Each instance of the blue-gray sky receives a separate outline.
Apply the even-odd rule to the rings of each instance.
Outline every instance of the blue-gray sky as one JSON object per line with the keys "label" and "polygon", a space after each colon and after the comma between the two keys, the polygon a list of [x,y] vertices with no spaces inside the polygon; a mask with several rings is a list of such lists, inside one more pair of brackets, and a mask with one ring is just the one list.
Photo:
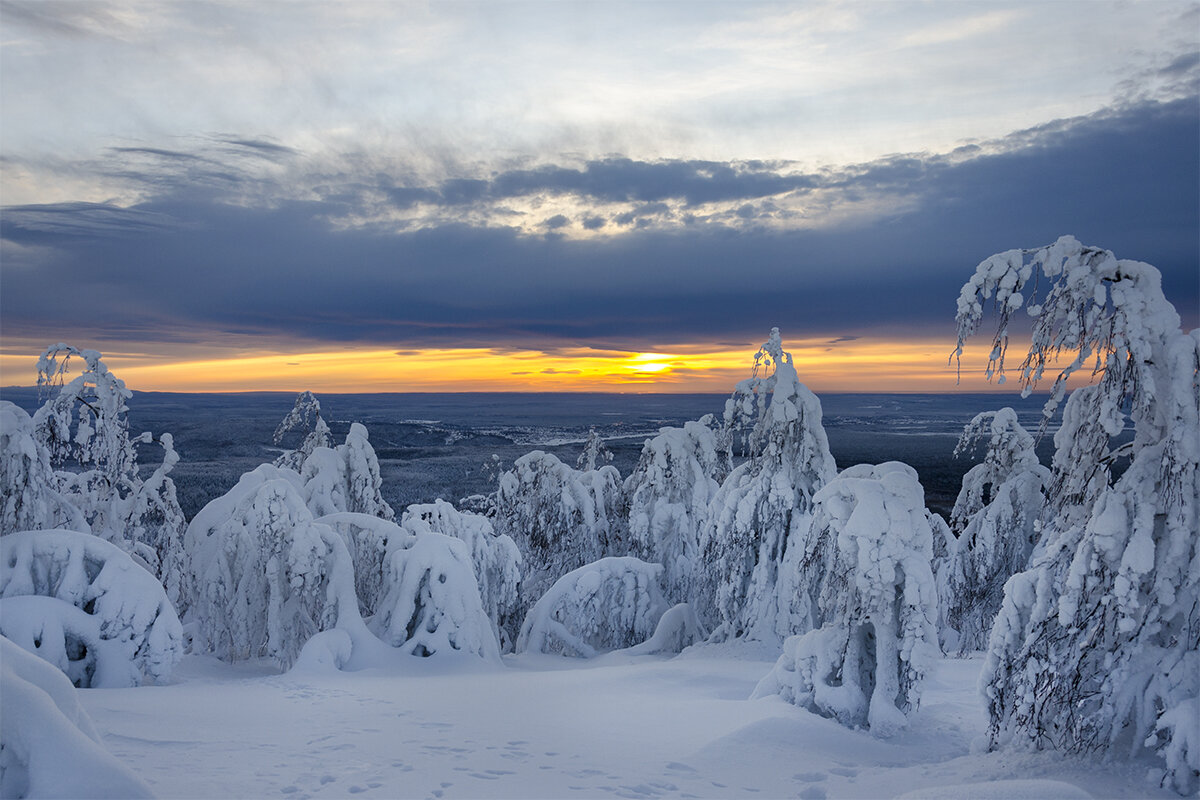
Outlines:
{"label": "blue-gray sky", "polygon": [[1197,325],[1200,257],[1200,7],[1193,3],[533,3],[443,4],[2,2],[0,6],[0,331],[6,356],[59,338],[164,355],[350,346],[652,349],[681,343],[758,341],[772,324],[801,337],[952,336],[953,298],[975,264],[995,251],[1045,244],[1065,233],[1157,266],[1187,325]]}

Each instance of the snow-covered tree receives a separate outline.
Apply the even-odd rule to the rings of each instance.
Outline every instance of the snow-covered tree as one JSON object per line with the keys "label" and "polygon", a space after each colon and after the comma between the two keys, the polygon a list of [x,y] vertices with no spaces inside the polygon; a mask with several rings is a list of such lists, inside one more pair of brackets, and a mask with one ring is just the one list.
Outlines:
{"label": "snow-covered tree", "polygon": [[[47,348],[38,361],[39,389],[51,395],[32,417],[33,437],[47,451],[51,464],[78,467],[54,473],[58,493],[83,514],[91,532],[120,546],[157,574],[161,563],[178,544],[183,517],[169,473],[178,460],[170,434],[163,434],[159,441],[164,450],[163,462],[146,482],[139,477],[135,444],[154,441],[149,431],[130,439],[127,418],[127,401],[132,395],[123,382],[110,372],[96,350],[80,350],[62,343]],[[67,381],[73,357],[85,362],[80,374]],[[30,528],[52,527],[59,521],[50,516]]]}
{"label": "snow-covered tree", "polygon": [[815,493],[816,515],[805,561],[819,565],[813,617],[819,627],[788,639],[774,670],[756,687],[755,696],[779,694],[791,702],[850,726],[865,726],[882,736],[906,726],[906,715],[918,705],[921,679],[939,654],[937,634],[937,593],[931,566],[934,533],[916,472],[906,464],[890,462],[878,465],[860,465],[847,469]]}
{"label": "snow-covered tree", "polygon": [[335,447],[316,447],[308,453],[300,467],[306,501],[314,515],[319,516],[341,512],[364,513],[390,521],[395,519],[394,511],[382,497],[381,490],[382,484],[377,457],[369,441],[367,429],[359,423],[352,423],[344,444]]}
{"label": "snow-covered tree", "polygon": [[[700,542],[701,559],[696,563],[694,594],[702,620],[719,624],[718,632],[725,636],[778,640],[808,628],[803,620],[794,619],[782,604],[788,602],[786,592],[777,591],[781,566],[789,549],[804,548],[811,521],[812,496],[835,475],[836,468],[822,424],[821,404],[815,395],[800,383],[790,353],[784,351],[777,327],[756,354],[754,376],[739,383],[725,407],[725,427],[730,432],[749,427],[749,459],[730,473],[712,500]],[[758,372],[771,369],[765,377]]]}
{"label": "snow-covered tree", "polygon": [[518,458],[510,470],[501,475],[496,496],[496,527],[498,532],[511,536],[520,549],[524,566],[520,602],[515,616],[519,618],[558,578],[574,569],[623,549],[621,533],[623,500],[620,476],[615,468],[607,465],[591,471],[574,471],[553,455],[539,450]]}
{"label": "snow-covered tree", "polygon": [[[1032,344],[1019,368],[1021,385],[1027,393],[1055,358],[1065,353],[1070,361],[1055,380],[1045,412],[1050,415],[1063,398],[1067,379],[1090,363],[1099,382],[1072,392],[1064,408],[1039,543],[1028,570],[1011,578],[990,638],[983,682],[993,746],[1015,739],[1076,751],[1103,750],[1113,754],[1155,751],[1165,763],[1162,781],[1187,794],[1200,785],[1200,516],[1200,331],[1183,333],[1177,312],[1163,294],[1158,270],[1065,237],[1040,250],[1011,250],[985,259],[964,287],[958,302],[959,345],[979,327],[986,301],[993,300],[1000,320],[987,371],[1004,377],[1009,318],[1023,306],[1033,319]],[[1130,425],[1133,441],[1114,449],[1112,441]],[[1114,481],[1111,466],[1128,458],[1125,471]]]}
{"label": "snow-covered tree", "polygon": [[385,566],[385,594],[378,611],[369,624],[370,630],[386,643],[414,656],[427,657],[457,653],[473,655],[491,661],[499,661],[499,646],[491,622],[484,610],[469,551],[465,541],[426,531],[419,534],[389,540]]}
{"label": "snow-covered tree", "polygon": [[521,576],[521,557],[518,547],[510,536],[496,533],[490,520],[482,515],[456,510],[450,503],[438,500],[431,504],[414,504],[407,507],[402,519],[402,526],[412,534],[419,535],[429,532],[441,534],[462,540],[469,550],[484,610],[492,622],[493,630],[503,650],[511,650],[512,644],[508,639],[507,629],[515,626],[509,619],[517,609]]}
{"label": "snow-covered tree", "polygon": [[3,699],[3,712],[0,716],[0,797],[11,798],[37,797],[73,797],[134,799],[154,797],[153,793],[136,775],[105,750],[91,721],[79,702],[76,690],[61,672],[0,635],[0,695]]}
{"label": "snow-covered tree", "polygon": [[134,546],[134,550],[148,559],[153,558],[152,566],[161,579],[173,602],[178,602],[182,577],[181,567],[185,557],[182,545],[182,538],[187,522],[177,498],[176,487],[169,474],[179,460],[171,434],[165,433],[158,438],[163,451],[163,461],[146,480],[137,482],[127,502],[124,538]]}
{"label": "snow-covered tree", "polygon": [[330,526],[344,541],[352,561],[356,593],[361,614],[369,617],[377,611],[386,589],[384,567],[389,542],[397,538],[404,538],[410,535],[395,523],[366,514],[346,512],[340,512],[316,518],[315,522]]}
{"label": "snow-covered tree", "polygon": [[177,616],[160,583],[119,548],[92,535],[68,530],[38,530],[13,533],[0,539],[0,633],[61,668],[77,686],[133,686],[146,677],[164,681],[182,655],[183,632]]}
{"label": "snow-covered tree", "polygon": [[209,502],[195,517],[185,533],[185,548],[189,556],[191,616],[199,625],[198,644],[229,660],[269,656],[286,666],[291,664],[306,641],[316,632],[336,627],[344,616],[360,622],[351,556],[342,538],[328,526],[315,521],[296,486],[295,472],[264,465],[243,476],[228,494]]}
{"label": "snow-covered tree", "polygon": [[58,482],[51,464],[49,449],[35,437],[32,419],[25,411],[9,401],[0,401],[0,499],[4,503],[0,513],[0,536],[22,530],[63,528],[90,533],[91,529],[82,513],[58,491]]}
{"label": "snow-covered tree", "polygon": [[590,427],[589,432],[582,451],[576,462],[577,469],[587,472],[595,470],[599,466],[611,463],[614,457],[612,452],[608,449],[603,440],[596,431],[594,427]]}
{"label": "snow-covered tree", "polygon": [[698,565],[700,532],[705,524],[708,506],[719,487],[719,483],[728,473],[725,455],[718,446],[710,415],[699,420],[685,423],[684,428],[662,428],[657,436],[645,442],[637,467],[626,481],[624,489],[629,505],[629,531],[631,547],[638,556],[663,565],[665,593],[670,602],[681,603],[690,600],[693,575]]}
{"label": "snow-covered tree", "polygon": [[282,444],[287,434],[294,430],[307,431],[296,449],[285,451],[275,462],[275,466],[291,469],[299,473],[310,454],[318,448],[326,448],[332,446],[332,434],[320,413],[320,402],[311,391],[303,391],[297,397],[293,407],[280,423],[273,436],[274,445]]}
{"label": "snow-covered tree", "polygon": [[979,439],[988,438],[985,459],[966,473],[951,516],[951,525],[958,538],[946,561],[940,588],[941,606],[947,625],[958,634],[958,651],[964,653],[985,649],[992,623],[1000,609],[1005,581],[1014,574],[1026,568],[1039,534],[1038,522],[1052,475],[1037,459],[1034,439],[1019,423],[1014,410],[1007,407],[998,411],[979,414],[965,427],[955,455],[969,451]]}
{"label": "snow-covered tree", "polygon": [[586,565],[563,576],[539,599],[526,616],[517,641],[517,651],[545,652],[588,658],[602,652],[636,645],[651,636],[668,606],[659,584],[663,567],[631,557],[608,557]]}

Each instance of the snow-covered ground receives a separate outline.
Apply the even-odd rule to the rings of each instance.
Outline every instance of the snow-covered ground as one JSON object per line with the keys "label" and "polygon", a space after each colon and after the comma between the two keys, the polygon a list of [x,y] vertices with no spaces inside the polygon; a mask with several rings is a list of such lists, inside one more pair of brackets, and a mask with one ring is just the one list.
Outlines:
{"label": "snow-covered ground", "polygon": [[1107,765],[1054,752],[972,753],[972,741],[984,733],[985,715],[975,690],[980,659],[942,660],[926,683],[922,704],[908,730],[886,740],[823,719],[774,697],[748,701],[756,682],[772,668],[774,654],[739,647],[695,647],[676,658],[610,655],[588,660],[529,654],[506,658],[503,667],[415,658],[405,671],[294,672],[281,675],[265,662],[229,665],[205,656],[186,656],[169,685],[80,691],[80,697],[110,751],[165,798],[314,797],[558,798],[623,797],[891,798],[913,792],[912,797],[1179,797],[1145,783],[1145,765]]}

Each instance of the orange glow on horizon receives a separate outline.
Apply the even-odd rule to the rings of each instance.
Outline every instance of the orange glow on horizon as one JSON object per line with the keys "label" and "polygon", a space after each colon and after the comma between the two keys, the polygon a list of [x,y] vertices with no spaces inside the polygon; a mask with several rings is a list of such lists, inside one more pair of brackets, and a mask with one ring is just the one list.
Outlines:
{"label": "orange glow on horizon", "polygon": [[[169,357],[115,353],[103,360],[132,389],[147,391],[206,392],[255,391],[379,392],[504,391],[725,392],[752,373],[754,349],[682,344],[648,353],[578,348],[551,351],[474,348],[409,350],[349,349],[176,360]],[[862,339],[832,343],[827,339],[785,340],[802,381],[815,391],[880,392],[941,392],[1018,391],[1015,381],[1002,386],[984,379],[989,344],[982,339],[963,352],[961,382],[954,365],[947,362],[953,343],[949,338],[888,340]],[[36,382],[35,355],[16,355],[0,354],[0,385],[31,385]],[[1014,367],[1022,350],[1015,341],[1011,349]]]}

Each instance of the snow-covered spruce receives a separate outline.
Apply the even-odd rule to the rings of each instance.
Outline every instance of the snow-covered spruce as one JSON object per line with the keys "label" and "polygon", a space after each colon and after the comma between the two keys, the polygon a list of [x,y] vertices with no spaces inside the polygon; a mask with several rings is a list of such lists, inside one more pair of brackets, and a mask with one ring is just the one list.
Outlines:
{"label": "snow-covered spruce", "polygon": [[[739,383],[725,407],[725,427],[731,432],[753,423],[748,439],[750,458],[729,475],[712,500],[700,542],[701,559],[695,564],[693,597],[702,620],[722,635],[776,641],[809,629],[809,620],[795,617],[785,605],[791,588],[787,578],[780,584],[780,568],[789,550],[805,551],[814,493],[835,476],[836,468],[822,424],[821,404],[815,395],[800,383],[790,354],[784,351],[777,327],[755,356],[755,376]],[[771,375],[761,378],[758,370],[772,367]]]}
{"label": "snow-covered spruce", "polygon": [[592,471],[603,465],[611,463],[614,457],[594,427],[590,427],[589,432],[582,451],[577,459],[576,468],[585,472]]}
{"label": "snow-covered spruce", "polygon": [[360,620],[350,553],[341,537],[328,526],[315,521],[296,485],[294,472],[264,465],[243,476],[227,494],[210,502],[195,517],[185,533],[191,588],[190,618],[198,624],[198,645],[229,661],[269,655],[286,667],[292,663],[309,636],[337,626],[346,618],[349,624]]}
{"label": "snow-covered spruce", "polygon": [[987,451],[983,462],[971,468],[965,475],[951,517],[951,527],[958,537],[940,576],[940,602],[947,625],[957,633],[960,654],[985,649],[991,627],[1002,603],[1004,583],[1014,574],[1026,568],[1038,537],[1038,523],[1052,475],[1040,464],[1034,450],[1035,440],[1019,423],[1014,410],[1008,407],[978,415],[966,426],[955,455],[970,450],[975,442],[987,437]]}
{"label": "snow-covered spruce", "polygon": [[507,630],[516,624],[509,619],[517,609],[521,579],[521,556],[516,544],[508,535],[496,534],[491,521],[482,515],[459,511],[442,499],[433,503],[411,505],[403,512],[402,525],[412,534],[437,533],[462,540],[469,549],[483,607],[492,623],[494,631],[503,651],[511,651],[513,643],[508,637]]}
{"label": "snow-covered spruce", "polygon": [[63,530],[16,532],[0,540],[0,633],[61,668],[77,686],[134,686],[146,678],[164,681],[183,654],[183,635],[179,620],[160,583],[118,547],[89,534]]}
{"label": "snow-covered spruce", "polygon": [[[1055,380],[1045,414],[1051,414],[1064,396],[1066,379],[1091,362],[1100,381],[1072,392],[1063,410],[1041,538],[1028,570],[1011,578],[990,638],[982,685],[989,711],[993,747],[1015,739],[1075,751],[1102,750],[1111,755],[1157,752],[1163,764],[1162,782],[1186,794],[1200,788],[1200,623],[1200,516],[1200,331],[1182,333],[1179,316],[1161,292],[1161,275],[1153,267],[1065,238],[1035,251],[1013,250],[987,258],[964,287],[958,302],[959,345],[980,326],[985,301],[993,299],[1000,319],[988,372],[1004,376],[1008,319],[1023,306],[1034,319],[1031,346],[1020,367],[1020,381],[1026,393],[1042,377],[1049,360],[1062,351],[1076,356]],[[1134,440],[1115,449],[1112,442],[1131,423]],[[1124,473],[1114,482],[1110,469],[1120,459],[1129,459]]]}
{"label": "snow-covered spruce", "polygon": [[306,431],[297,449],[284,451],[274,462],[275,466],[300,472],[306,460],[316,449],[332,447],[333,441],[331,432],[320,413],[320,402],[311,391],[304,391],[298,394],[293,407],[280,423],[273,436],[274,445],[280,445],[291,431]]}
{"label": "snow-covered spruce", "polygon": [[32,418],[22,409],[8,401],[0,400],[0,498],[3,504],[0,510],[0,536],[23,530],[64,528],[90,533],[90,528],[83,514],[58,491],[58,482],[51,464],[49,448],[35,437]]}
{"label": "snow-covered spruce", "polygon": [[424,657],[460,653],[478,656],[486,660],[498,662],[500,657],[497,638],[481,602],[470,553],[464,541],[437,533],[424,532],[389,540],[385,566],[385,592],[378,611],[369,624],[371,631],[386,643],[412,655]]}
{"label": "snow-covered spruce", "polygon": [[154,796],[143,782],[105,750],[89,718],[79,702],[76,691],[63,674],[0,635],[0,694],[4,713],[0,715],[0,798],[41,797],[148,798]]}
{"label": "snow-covered spruce", "polygon": [[670,602],[681,603],[690,600],[693,575],[698,563],[700,531],[705,524],[708,506],[728,471],[727,453],[718,449],[716,432],[711,427],[711,415],[698,421],[685,423],[684,428],[662,428],[657,436],[645,442],[637,467],[626,480],[624,489],[629,505],[629,533],[631,547],[636,555],[664,566],[664,592]]}
{"label": "snow-covered spruce", "polygon": [[937,596],[931,567],[933,534],[922,488],[913,469],[896,461],[877,465],[860,465],[847,469],[815,494],[816,514],[806,562],[821,564],[815,616],[821,626],[785,641],[783,654],[772,671],[756,688],[754,697],[779,694],[789,701],[850,726],[866,726],[879,735],[889,735],[907,724],[906,715],[918,706],[921,680],[939,654],[936,628]]}
{"label": "snow-covered spruce", "polygon": [[579,568],[561,577],[536,603],[525,618],[517,642],[517,652],[532,651],[588,658],[603,652],[632,646],[649,638],[668,607],[659,584],[663,569],[661,565],[648,563],[633,557],[607,557]]}
{"label": "snow-covered spruce", "polygon": [[500,476],[496,496],[496,530],[509,536],[518,544],[524,565],[520,598],[514,619],[522,619],[528,608],[560,577],[574,569],[623,549],[622,485],[616,468],[607,465],[591,471],[573,470],[553,455],[540,451],[533,451],[516,460],[511,469]]}
{"label": "snow-covered spruce", "polygon": [[308,454],[300,469],[306,501],[313,514],[317,516],[341,512],[364,513],[390,521],[395,519],[394,511],[382,497],[378,459],[369,441],[367,429],[359,423],[352,423],[344,444],[335,448],[317,447]]}

